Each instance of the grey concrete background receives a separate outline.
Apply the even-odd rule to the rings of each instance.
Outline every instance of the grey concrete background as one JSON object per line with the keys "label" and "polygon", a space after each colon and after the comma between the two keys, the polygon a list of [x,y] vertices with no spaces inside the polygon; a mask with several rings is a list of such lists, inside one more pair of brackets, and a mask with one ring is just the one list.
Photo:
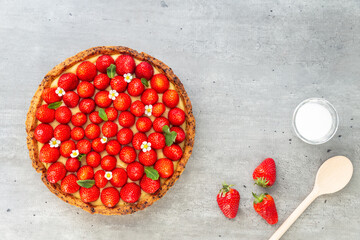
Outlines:
{"label": "grey concrete background", "polygon": [[[267,239],[311,190],[317,169],[325,159],[338,154],[346,155],[353,161],[355,172],[350,184],[342,192],[318,198],[282,239],[360,239],[360,203],[359,142],[360,96],[360,5],[359,1],[289,1],[269,0],[229,1],[41,1],[23,1],[0,0],[0,142],[0,161],[1,165],[0,184],[0,239],[248,239]],[[182,177],[164,198],[145,210],[129,216],[111,216],[91,215],[60,200],[47,189],[31,166],[26,146],[24,122],[31,98],[44,75],[55,65],[82,50],[99,45],[124,45],[150,54],[170,65],[182,81],[192,101],[197,124],[196,142],[193,154]],[[337,135],[329,142],[319,146],[310,146],[300,141],[291,130],[291,115],[297,104],[308,97],[324,97],[334,104],[339,113],[341,121]],[[273,157],[277,162],[278,179],[274,187],[268,190],[275,198],[279,216],[279,225],[269,226],[253,211],[251,193],[264,190],[252,185],[251,173],[258,163],[266,157]],[[235,184],[241,195],[240,211],[234,220],[227,220],[216,206],[216,194],[223,180]]]}

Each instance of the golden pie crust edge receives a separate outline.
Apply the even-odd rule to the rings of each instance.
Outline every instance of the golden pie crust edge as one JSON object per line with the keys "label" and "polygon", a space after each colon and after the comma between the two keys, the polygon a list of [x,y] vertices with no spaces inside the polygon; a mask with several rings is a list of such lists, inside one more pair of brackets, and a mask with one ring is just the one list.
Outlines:
{"label": "golden pie crust edge", "polygon": [[[140,53],[130,48],[119,46],[101,46],[88,49],[81,52],[72,57],[68,58],[64,61],[56,66],[49,72],[45,76],[32,99],[25,123],[27,135],[27,145],[29,150],[29,154],[32,164],[36,171],[42,173],[41,179],[51,192],[64,201],[72,205],[79,207],[92,214],[115,215],[121,215],[130,214],[143,209],[151,205],[165,195],[165,194],[174,184],[178,179],[184,170],[188,160],[191,155],[194,144],[195,136],[195,119],[193,115],[191,102],[185,90],[183,85],[177,76],[173,73],[172,69],[162,62],[143,52]],[[81,199],[75,197],[69,194],[62,192],[59,184],[53,184],[47,181],[46,174],[46,169],[42,162],[38,158],[39,151],[37,142],[34,136],[34,130],[36,127],[36,110],[42,104],[42,100],[41,96],[44,89],[50,87],[51,83],[66,70],[78,63],[86,60],[94,56],[105,54],[127,54],[141,61],[147,61],[159,70],[159,72],[165,74],[171,83],[173,83],[177,91],[181,97],[185,105],[186,123],[186,138],[182,158],[179,160],[178,165],[172,177],[167,179],[157,192],[147,198],[135,203],[126,203],[119,207],[109,208],[103,205],[98,206],[94,206],[88,203],[84,203]]]}

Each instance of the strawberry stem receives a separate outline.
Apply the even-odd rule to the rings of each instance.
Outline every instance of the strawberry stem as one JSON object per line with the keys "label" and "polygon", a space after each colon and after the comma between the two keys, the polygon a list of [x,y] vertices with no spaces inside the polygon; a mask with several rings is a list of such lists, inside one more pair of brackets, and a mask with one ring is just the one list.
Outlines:
{"label": "strawberry stem", "polygon": [[219,192],[222,197],[224,197],[226,193],[230,191],[231,187],[235,185],[230,184],[232,185],[225,184],[227,183],[225,182],[222,183],[223,186],[220,190]]}
{"label": "strawberry stem", "polygon": [[266,195],[268,195],[267,193],[263,193],[259,195],[258,195],[254,193],[251,194],[253,195],[255,199],[254,200],[254,204],[256,204],[261,203]]}
{"label": "strawberry stem", "polygon": [[254,185],[255,184],[256,184],[262,187],[271,187],[267,185],[270,183],[269,182],[266,178],[262,177],[259,178],[259,176],[255,181]]}

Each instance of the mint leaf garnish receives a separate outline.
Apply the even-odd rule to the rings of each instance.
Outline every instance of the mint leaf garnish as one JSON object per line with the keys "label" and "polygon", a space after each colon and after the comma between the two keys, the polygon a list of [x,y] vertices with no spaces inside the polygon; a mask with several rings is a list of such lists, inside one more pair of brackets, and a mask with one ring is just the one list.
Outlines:
{"label": "mint leaf garnish", "polygon": [[93,180],[78,180],[77,183],[79,186],[86,188],[91,188],[93,185],[94,187],[95,181]]}
{"label": "mint leaf garnish", "polygon": [[77,158],[80,162],[82,159],[86,154],[79,154]]}
{"label": "mint leaf garnish", "polygon": [[107,69],[107,74],[109,78],[113,78],[115,75],[116,70],[116,66],[113,64],[111,64]]}
{"label": "mint leaf garnish", "polygon": [[159,175],[158,171],[151,167],[146,167],[145,169],[145,173],[147,177],[153,180],[155,180],[159,179]]}
{"label": "mint leaf garnish", "polygon": [[48,108],[51,109],[56,109],[62,105],[62,103],[60,100],[59,102],[55,102],[48,105]]}
{"label": "mint leaf garnish", "polygon": [[177,134],[175,131],[171,131],[170,133],[170,129],[169,126],[165,125],[162,129],[164,133],[165,137],[166,144],[167,146],[171,146],[175,141]]}
{"label": "mint leaf garnish", "polygon": [[141,78],[141,80],[142,84],[146,87],[149,87],[149,81],[147,79],[143,78]]}
{"label": "mint leaf garnish", "polygon": [[106,114],[104,109],[101,108],[99,111],[99,115],[102,120],[107,121],[108,121],[108,118]]}

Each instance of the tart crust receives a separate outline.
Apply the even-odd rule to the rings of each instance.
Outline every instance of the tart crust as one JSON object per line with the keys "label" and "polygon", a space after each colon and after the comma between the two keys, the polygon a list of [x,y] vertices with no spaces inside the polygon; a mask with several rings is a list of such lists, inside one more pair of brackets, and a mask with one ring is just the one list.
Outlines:
{"label": "tart crust", "polygon": [[[32,99],[25,124],[27,135],[27,145],[29,150],[29,154],[32,164],[36,171],[42,174],[41,179],[51,192],[64,201],[72,205],[79,207],[92,214],[115,215],[121,215],[130,214],[143,209],[151,205],[165,195],[165,194],[174,184],[178,179],[184,170],[187,162],[192,152],[195,138],[195,119],[193,115],[191,102],[179,78],[173,73],[172,69],[162,62],[143,52],[140,53],[130,48],[119,46],[101,46],[88,49],[81,52],[72,57],[68,58],[64,61],[56,66],[45,76]],[[168,178],[156,193],[151,195],[147,198],[134,203],[126,203],[118,207],[110,208],[103,205],[94,206],[89,203],[85,203],[80,199],[68,194],[62,192],[59,184],[53,184],[49,182],[46,177],[46,168],[39,159],[39,151],[37,142],[33,135],[37,120],[35,115],[38,107],[42,104],[42,100],[41,96],[44,89],[49,87],[53,81],[65,71],[74,65],[97,55],[103,54],[127,54],[141,61],[147,61],[157,68],[159,72],[165,74],[171,83],[173,83],[177,91],[181,97],[185,105],[186,123],[186,136],[183,154],[182,158],[179,160],[178,165],[172,177]]]}

